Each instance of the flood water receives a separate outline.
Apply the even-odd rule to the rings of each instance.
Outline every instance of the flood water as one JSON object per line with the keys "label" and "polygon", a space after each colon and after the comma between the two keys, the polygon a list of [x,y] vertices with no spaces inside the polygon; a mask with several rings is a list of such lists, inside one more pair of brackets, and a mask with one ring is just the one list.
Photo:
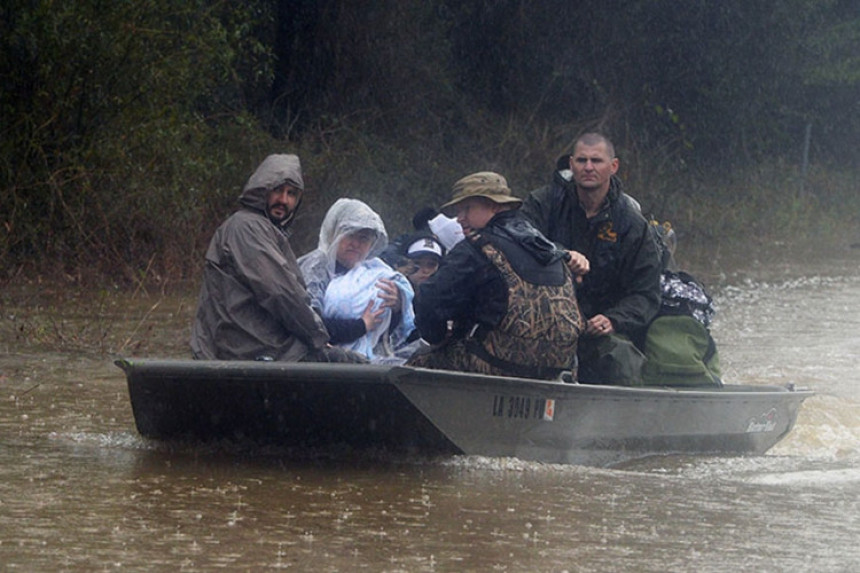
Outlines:
{"label": "flood water", "polygon": [[187,338],[196,295],[162,296],[157,293],[79,292],[56,285],[7,285],[0,297],[0,562],[6,571],[248,571],[285,569],[299,571],[857,571],[860,562],[860,252],[848,252],[837,258],[805,261],[802,266],[763,263],[741,271],[707,269],[719,307],[714,331],[727,381],[807,386],[817,393],[803,404],[795,430],[767,455],[756,457],[655,456],[608,467],[564,466],[475,457],[427,459],[353,455],[302,456],[235,444],[159,444],[141,439],[135,430],[123,374],[111,363],[117,356],[188,357]]}

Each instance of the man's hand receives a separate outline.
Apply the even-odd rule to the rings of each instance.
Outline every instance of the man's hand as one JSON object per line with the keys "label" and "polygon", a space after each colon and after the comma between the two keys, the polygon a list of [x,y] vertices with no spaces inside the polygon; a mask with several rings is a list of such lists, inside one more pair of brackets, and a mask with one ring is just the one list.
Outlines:
{"label": "man's hand", "polygon": [[571,271],[577,283],[582,283],[582,277],[590,271],[590,264],[587,258],[583,254],[576,251],[569,250],[565,252],[568,254],[567,261],[567,266]]}
{"label": "man's hand", "polygon": [[585,333],[588,335],[596,336],[601,335],[608,335],[615,332],[614,328],[610,319],[604,315],[598,314],[587,321]]}

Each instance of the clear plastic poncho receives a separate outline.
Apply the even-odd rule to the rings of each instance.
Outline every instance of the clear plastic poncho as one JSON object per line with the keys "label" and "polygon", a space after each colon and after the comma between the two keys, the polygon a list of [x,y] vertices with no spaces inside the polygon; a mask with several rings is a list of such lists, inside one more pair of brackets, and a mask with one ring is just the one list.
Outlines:
{"label": "clear plastic poncho", "polygon": [[[399,289],[402,306],[399,324],[390,329],[392,314],[390,309],[385,310],[381,324],[352,343],[340,345],[362,354],[372,361],[379,361],[392,354],[406,339],[414,329],[413,290],[407,278],[394,270],[376,256],[387,246],[388,240],[382,219],[368,206],[360,200],[344,198],[336,201],[328,211],[321,226],[318,247],[298,260],[312,303],[326,318],[360,318],[370,300],[376,299],[379,305],[377,281],[382,278],[391,279]],[[363,229],[371,229],[376,237],[365,260],[360,262],[347,272],[336,275],[336,256],[339,243],[345,236]]]}

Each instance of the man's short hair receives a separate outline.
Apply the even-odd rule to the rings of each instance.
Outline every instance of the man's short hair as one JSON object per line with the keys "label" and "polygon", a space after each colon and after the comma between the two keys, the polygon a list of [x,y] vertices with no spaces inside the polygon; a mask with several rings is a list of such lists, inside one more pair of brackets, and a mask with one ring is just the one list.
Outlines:
{"label": "man's short hair", "polygon": [[603,143],[605,144],[610,158],[616,158],[614,145],[608,137],[598,132],[588,132],[579,136],[574,143],[573,149],[575,149],[577,145],[581,143],[587,146],[594,146]]}

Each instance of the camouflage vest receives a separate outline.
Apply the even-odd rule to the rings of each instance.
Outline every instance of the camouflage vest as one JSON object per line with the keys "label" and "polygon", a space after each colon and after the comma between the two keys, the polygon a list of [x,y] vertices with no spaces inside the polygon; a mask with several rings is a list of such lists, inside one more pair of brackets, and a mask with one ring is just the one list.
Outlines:
{"label": "camouflage vest", "polygon": [[578,338],[585,326],[577,303],[574,284],[565,266],[565,274],[568,278],[562,285],[556,286],[533,284],[522,279],[513,269],[505,254],[488,242],[479,239],[476,245],[493,265],[499,270],[508,288],[508,304],[506,313],[496,328],[477,331],[468,346],[473,353],[490,364],[515,375],[539,378],[553,378],[563,370],[575,369]]}

